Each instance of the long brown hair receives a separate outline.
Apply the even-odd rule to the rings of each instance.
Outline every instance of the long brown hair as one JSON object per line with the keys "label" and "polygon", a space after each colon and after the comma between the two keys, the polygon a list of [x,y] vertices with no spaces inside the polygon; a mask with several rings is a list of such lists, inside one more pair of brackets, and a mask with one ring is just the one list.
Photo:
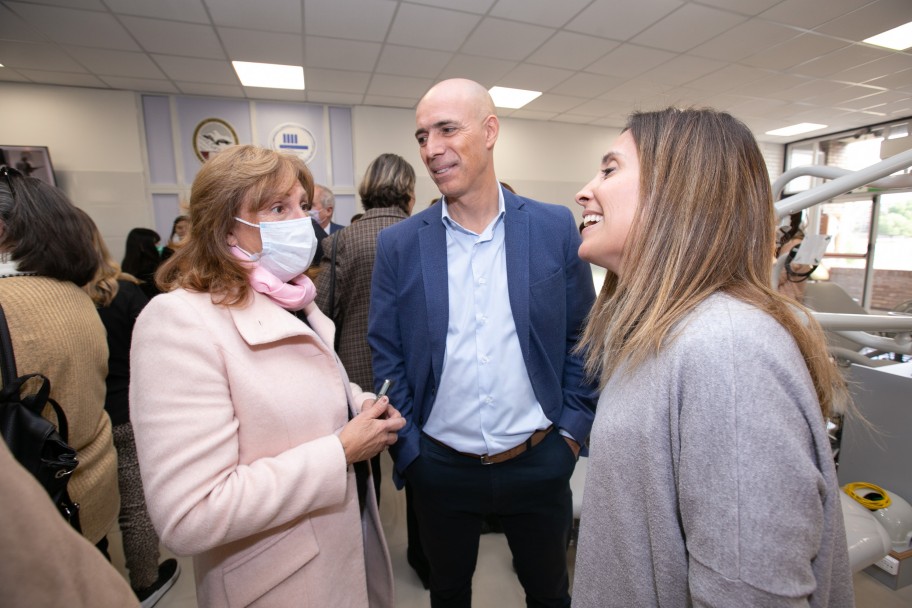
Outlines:
{"label": "long brown hair", "polygon": [[216,303],[232,306],[245,302],[249,294],[248,271],[232,253],[228,244],[228,236],[236,224],[235,217],[239,215],[243,204],[253,210],[259,210],[285,194],[296,179],[304,187],[309,201],[313,201],[314,183],[310,171],[298,157],[250,145],[240,145],[225,149],[209,159],[201,168],[193,183],[189,205],[190,231],[183,245],[159,269],[156,275],[156,282],[165,292],[180,287],[193,291],[210,293]]}
{"label": "long brown hair", "polygon": [[632,368],[654,355],[675,336],[670,331],[695,307],[715,292],[724,292],[769,314],[793,335],[807,365],[824,415],[844,403],[845,384],[835,364],[829,359],[822,330],[806,309],[802,309],[770,288],[776,220],[767,168],[753,136],[745,125],[727,113],[706,109],[670,109],[632,114],[625,129],[634,139],[640,164],[640,199],[625,247],[623,277],[609,272],[588,320],[579,348],[587,352],[586,369],[591,377],[600,377],[602,387],[622,363]]}

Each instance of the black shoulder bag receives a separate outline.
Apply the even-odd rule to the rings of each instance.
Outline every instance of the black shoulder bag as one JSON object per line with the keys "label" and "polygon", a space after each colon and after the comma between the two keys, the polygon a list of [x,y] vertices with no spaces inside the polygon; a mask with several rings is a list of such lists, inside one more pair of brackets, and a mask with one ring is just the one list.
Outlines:
{"label": "black shoulder bag", "polygon": [[[0,367],[3,383],[0,393],[0,431],[11,452],[21,465],[32,474],[45,489],[63,516],[77,531],[81,531],[79,520],[79,505],[71,500],[67,491],[67,484],[78,463],[76,450],[67,444],[68,430],[66,415],[60,405],[50,397],[50,381],[45,376],[36,373],[19,376],[17,372],[10,332],[2,306],[0,306]],[[47,403],[54,409],[58,422],[58,427],[40,415]],[[23,396],[21,392],[24,385],[34,377],[39,389],[34,394]]]}

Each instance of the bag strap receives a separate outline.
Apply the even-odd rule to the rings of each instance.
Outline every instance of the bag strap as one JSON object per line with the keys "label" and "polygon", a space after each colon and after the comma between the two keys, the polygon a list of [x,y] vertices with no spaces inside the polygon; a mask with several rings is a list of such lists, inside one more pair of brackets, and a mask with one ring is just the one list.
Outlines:
{"label": "bag strap", "polygon": [[6,386],[14,380],[18,375],[16,369],[16,365],[10,333],[2,305],[0,305],[0,370],[2,374],[3,385]]}
{"label": "bag strap", "polygon": [[[53,409],[57,418],[58,433],[64,442],[68,442],[68,425],[66,416],[61,406],[54,400],[50,398],[50,380],[43,375],[35,373],[19,377],[12,344],[11,335],[3,308],[0,303],[0,371],[2,375],[3,385],[2,392],[8,395],[19,394],[23,385],[31,378],[40,378],[42,381],[36,394],[30,398],[23,399],[24,403],[40,403],[47,402]],[[36,415],[41,415],[41,411],[36,411]]]}

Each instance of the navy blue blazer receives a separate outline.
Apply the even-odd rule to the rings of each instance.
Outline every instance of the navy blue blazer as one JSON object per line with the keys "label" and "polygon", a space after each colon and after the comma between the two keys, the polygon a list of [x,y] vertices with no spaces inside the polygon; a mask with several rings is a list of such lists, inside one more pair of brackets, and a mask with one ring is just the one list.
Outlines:
{"label": "navy blue blazer", "polygon": [[[546,417],[584,446],[592,425],[598,388],[585,379],[582,357],[571,354],[595,297],[590,267],[577,256],[581,239],[572,213],[565,207],[538,202],[504,191],[505,207],[504,225],[509,298],[520,345],[533,389]],[[372,277],[368,340],[372,350],[375,390],[386,377],[395,380],[388,394],[392,403],[408,421],[391,450],[396,469],[394,478],[398,487],[403,485],[403,473],[419,453],[419,433],[430,414],[442,374],[448,323],[448,288],[446,230],[442,222],[442,205],[438,204],[380,232]]]}

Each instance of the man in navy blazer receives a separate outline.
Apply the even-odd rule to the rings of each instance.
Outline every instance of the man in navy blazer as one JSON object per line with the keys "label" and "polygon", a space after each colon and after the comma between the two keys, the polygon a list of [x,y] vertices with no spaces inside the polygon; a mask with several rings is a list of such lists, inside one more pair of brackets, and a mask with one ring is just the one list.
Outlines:
{"label": "man in navy blazer", "polygon": [[380,232],[372,280],[368,340],[372,348],[375,385],[393,379],[388,395],[408,422],[392,449],[397,487],[407,482],[413,495],[422,544],[430,564],[431,606],[471,606],[471,586],[483,517],[496,514],[512,549],[516,570],[530,606],[570,606],[566,554],[573,514],[569,480],[593,421],[596,387],[585,378],[581,356],[573,350],[595,295],[590,268],[576,256],[581,237],[569,208],[536,202],[501,189],[493,167],[493,149],[500,129],[491,98],[479,83],[455,78],[435,85],[419,102],[416,113],[416,136],[423,161],[443,196],[440,203]]}

